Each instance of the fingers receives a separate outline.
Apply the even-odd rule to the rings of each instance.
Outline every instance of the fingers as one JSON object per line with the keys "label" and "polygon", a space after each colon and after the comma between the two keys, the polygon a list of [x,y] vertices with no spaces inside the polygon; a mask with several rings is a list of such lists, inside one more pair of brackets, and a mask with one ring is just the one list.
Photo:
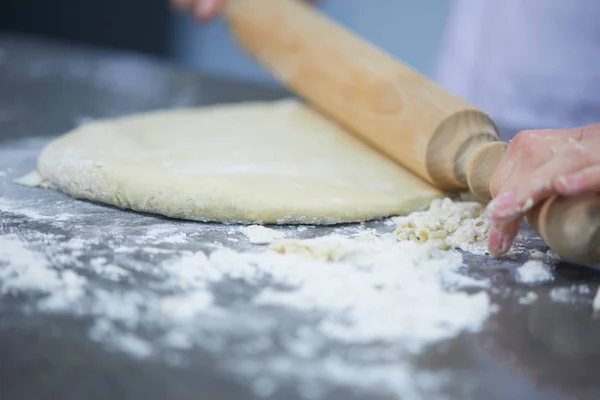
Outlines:
{"label": "fingers", "polygon": [[[488,209],[490,217],[499,222],[507,222],[517,219],[539,202],[549,197],[553,194],[559,192],[560,182],[564,183],[565,177],[572,177],[576,173],[597,163],[597,157],[588,146],[584,146],[578,143],[568,144],[566,149],[559,152],[537,168],[530,171],[520,171],[513,179],[507,180],[501,190],[501,194],[489,204]],[[594,174],[589,178],[584,178],[586,182],[581,182],[581,177],[575,175],[575,179],[580,179],[574,183],[585,184],[591,184],[590,180],[594,178]]]}
{"label": "fingers", "polygon": [[217,16],[222,10],[227,0],[170,0],[173,7],[179,11],[186,12],[191,12],[195,18],[203,21],[211,19]]}
{"label": "fingers", "polygon": [[564,196],[575,196],[592,193],[598,193],[600,190],[600,165],[595,165],[573,173],[561,175],[557,180],[555,187],[558,193]]}
{"label": "fingers", "polygon": [[211,19],[217,16],[222,10],[226,4],[226,0],[195,0],[195,5],[193,9],[193,13],[195,17],[203,21]]}
{"label": "fingers", "polygon": [[488,250],[493,257],[498,257],[507,253],[510,249],[519,231],[522,219],[518,219],[504,224],[492,222],[490,228],[490,232],[488,242]]}
{"label": "fingers", "polygon": [[492,196],[498,195],[501,189],[506,186],[506,183],[520,178],[520,174],[534,170],[558,153],[560,148],[573,141],[578,141],[582,135],[581,130],[541,130],[537,131],[523,131],[518,133],[510,143],[505,153],[492,178],[490,186]]}
{"label": "fingers", "polygon": [[[222,11],[228,0],[170,0],[171,4],[176,10],[184,12],[191,12],[195,18],[204,21],[214,18]],[[310,4],[316,4],[320,2],[319,0],[306,0]]]}

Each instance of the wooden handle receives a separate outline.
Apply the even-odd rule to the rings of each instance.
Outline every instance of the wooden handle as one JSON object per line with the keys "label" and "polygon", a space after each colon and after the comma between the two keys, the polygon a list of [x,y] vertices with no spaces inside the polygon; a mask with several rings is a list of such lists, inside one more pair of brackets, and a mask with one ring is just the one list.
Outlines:
{"label": "wooden handle", "polygon": [[545,241],[547,245],[557,253],[570,261],[584,265],[600,265],[600,194],[591,194],[582,197],[572,198],[566,198],[555,196],[534,208],[527,216],[527,220],[532,227]]}
{"label": "wooden handle", "polygon": [[[489,181],[506,145],[499,141],[497,127],[487,115],[463,100],[450,94],[420,74],[298,0],[229,0],[225,14],[234,37],[244,49],[284,84],[324,114],[342,125],[350,132],[425,180],[445,191],[472,190],[482,198],[489,200]],[[563,235],[581,231],[584,227],[571,225],[568,230],[555,228],[563,224],[577,224],[579,220],[564,220],[565,208],[556,206],[561,202],[557,200],[536,220],[537,227],[548,227],[539,233],[548,244],[574,242]],[[561,256],[575,261],[584,260],[600,263],[598,256],[589,248],[582,253],[581,248],[554,247]],[[543,223],[537,223],[540,218],[544,219]]]}

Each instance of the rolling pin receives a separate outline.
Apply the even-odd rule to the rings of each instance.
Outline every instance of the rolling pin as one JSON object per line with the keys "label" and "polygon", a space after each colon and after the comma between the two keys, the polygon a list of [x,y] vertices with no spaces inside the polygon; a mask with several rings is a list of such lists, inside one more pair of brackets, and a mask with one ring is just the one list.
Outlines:
{"label": "rolling pin", "polygon": [[[497,127],[488,116],[465,101],[447,92],[412,69],[328,18],[299,0],[229,0],[224,12],[231,32],[240,46],[282,83],[308,102],[314,108],[346,128],[349,132],[441,190],[448,192],[470,190],[483,201],[490,201],[490,179],[508,144],[499,140]],[[588,195],[572,199],[553,197],[528,212],[527,220],[548,246],[567,260],[586,265],[600,264],[600,195]]]}

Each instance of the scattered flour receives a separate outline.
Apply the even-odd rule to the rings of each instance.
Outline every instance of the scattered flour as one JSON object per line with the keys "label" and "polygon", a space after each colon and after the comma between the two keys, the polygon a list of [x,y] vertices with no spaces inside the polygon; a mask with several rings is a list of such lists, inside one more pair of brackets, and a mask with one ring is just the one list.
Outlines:
{"label": "scattered flour", "polygon": [[[162,263],[160,273],[165,275],[165,287],[178,289],[176,293],[160,299],[156,313],[164,312],[172,319],[186,320],[212,305],[211,283],[231,278],[256,284],[267,276],[285,290],[266,288],[255,299],[255,303],[290,307],[306,310],[317,310],[338,315],[330,320],[324,319],[322,326],[324,331],[337,338],[352,341],[396,340],[400,338],[423,344],[452,337],[464,330],[476,330],[486,318],[490,310],[488,296],[483,292],[472,295],[446,288],[463,266],[461,254],[442,252],[432,254],[417,244],[397,241],[390,235],[379,238],[372,236],[369,241],[332,236],[303,240],[278,240],[261,253],[239,253],[229,249],[216,250],[207,257],[202,251]],[[0,237],[0,259],[9,261],[2,269],[2,291],[36,290],[50,294],[53,300],[43,300],[47,304],[78,307],[87,280],[72,270],[59,271],[51,267],[47,256],[27,249],[26,244],[13,237]],[[138,318],[127,304],[143,302],[135,295],[129,299],[101,291],[91,295],[100,300],[92,309],[102,308],[98,315],[112,315],[115,309],[133,319]],[[108,263],[107,258],[97,257],[89,260],[89,269],[111,279],[130,274],[125,268]],[[74,251],[86,247],[86,242],[73,238],[66,246]]]}
{"label": "scattered flour", "polygon": [[105,257],[98,257],[90,259],[89,264],[90,269],[94,271],[95,273],[108,279],[112,281],[119,281],[120,279],[129,275],[129,272],[125,269],[117,265],[109,263]]}
{"label": "scattered flour", "polygon": [[554,262],[554,263],[559,262],[561,258],[558,254],[551,250],[544,252],[538,249],[528,249],[527,252],[530,257],[534,259],[546,260],[551,263]]}
{"label": "scattered flour", "polygon": [[561,303],[569,303],[573,301],[573,291],[569,288],[565,287],[561,287],[559,288],[555,288],[550,291],[550,297],[553,301]]}
{"label": "scattered flour", "polygon": [[4,293],[23,290],[31,290],[43,292],[49,292],[56,291],[62,288],[63,283],[58,272],[50,267],[46,258],[41,255],[31,251],[26,247],[24,243],[14,236],[0,236],[0,273],[0,290]]}
{"label": "scattered flour", "polygon": [[64,310],[80,299],[87,282],[85,278],[70,270],[59,270],[52,268],[50,263],[44,255],[30,250],[15,236],[0,236],[0,293],[10,293],[14,294],[26,291],[30,291],[47,295],[39,305],[46,310],[58,311]]}
{"label": "scattered flour", "polygon": [[550,291],[550,297],[553,301],[561,303],[576,303],[582,301],[582,299],[586,299],[581,297],[582,294],[589,294],[591,289],[586,285],[572,285],[568,287],[559,287],[555,288]]}
{"label": "scattered flour", "polygon": [[482,204],[475,202],[458,202],[448,198],[434,200],[427,211],[414,213],[404,217],[396,217],[395,221],[397,225],[395,233],[400,240],[408,240],[420,243],[427,243],[432,246],[445,250],[456,248],[476,254],[487,254],[487,241],[489,229],[489,223],[485,215],[485,209]]}
{"label": "scattered flour", "polygon": [[600,311],[600,287],[599,287],[593,300],[593,304],[592,304],[594,312],[595,311]]}
{"label": "scattered flour", "polygon": [[39,220],[47,218],[51,218],[49,216],[45,216],[41,214],[37,211],[35,209],[22,207],[22,205],[9,201],[2,197],[0,197],[0,211],[10,212],[22,215],[30,218],[35,220]]}
{"label": "scattered flour", "polygon": [[524,304],[526,305],[534,303],[538,298],[539,297],[536,293],[532,292],[528,292],[526,295],[519,298],[519,304]]}
{"label": "scattered flour", "polygon": [[249,243],[254,244],[268,244],[278,239],[283,239],[285,236],[283,232],[274,230],[260,225],[252,225],[248,226],[240,227],[239,231],[243,234],[248,238]]}
{"label": "scattered flour", "polygon": [[355,343],[383,340],[401,340],[416,350],[421,349],[423,344],[449,338],[465,330],[470,331],[477,330],[490,313],[489,297],[483,292],[471,295],[462,292],[448,291],[443,288],[462,267],[462,259],[459,253],[445,253],[429,254],[421,246],[408,242],[398,242],[390,236],[367,241],[361,241],[340,237],[328,237],[305,240],[284,240],[273,243],[269,250],[286,256],[282,257],[267,253],[257,256],[251,255],[251,263],[258,263],[256,257],[263,258],[271,276],[283,277],[287,285],[298,289],[294,292],[285,292],[269,289],[259,295],[257,302],[273,304],[286,304],[300,309],[337,311],[344,316],[341,320],[334,319],[322,321],[321,328],[331,337]]}
{"label": "scattered flour", "polygon": [[537,260],[531,260],[516,269],[516,278],[518,282],[528,284],[533,284],[544,283],[552,281],[554,277],[551,271],[547,265],[541,261]]}
{"label": "scattered flour", "polygon": [[[92,317],[94,322],[89,331],[89,337],[108,347],[141,359],[175,351],[184,358],[187,349],[197,346],[218,354],[237,336],[245,339],[229,369],[254,381],[255,376],[275,387],[281,379],[310,379],[314,383],[323,378],[336,383],[377,391],[382,390],[410,399],[421,390],[415,385],[426,376],[407,357],[417,356],[432,343],[454,339],[459,333],[479,330],[493,309],[487,294],[482,291],[463,292],[457,289],[480,287],[480,283],[461,274],[464,267],[461,253],[431,249],[409,241],[400,241],[392,234],[378,235],[368,229],[352,238],[335,235],[306,239],[274,239],[270,245],[260,251],[243,253],[221,247],[211,252],[178,250],[148,264],[127,258],[137,250],[135,238],[117,254],[87,258],[90,249],[104,242],[96,237],[66,239],[60,235],[31,232],[26,239],[12,234],[0,235],[0,293],[23,294],[36,293],[37,312]],[[361,357],[373,357],[367,348],[375,343],[389,343],[401,354],[391,363],[377,363],[372,368],[378,372],[364,376],[364,364],[334,352],[325,358],[317,356],[326,344],[334,342],[367,347],[357,353]],[[318,316],[316,322],[298,326],[298,335],[279,338],[285,352],[274,356],[268,351],[281,323],[280,318],[268,311],[274,309],[306,316]],[[238,305],[253,310],[250,314],[222,306],[216,287],[225,283],[253,289],[253,295]],[[152,276],[152,285],[108,289],[88,281],[88,274],[95,274],[109,282],[133,279],[141,273]],[[145,248],[151,243],[164,243],[166,228],[158,224],[144,231]],[[161,333],[158,338],[144,336],[144,328]],[[441,372],[436,383],[443,386],[447,379]],[[187,235],[186,244],[194,241]]]}

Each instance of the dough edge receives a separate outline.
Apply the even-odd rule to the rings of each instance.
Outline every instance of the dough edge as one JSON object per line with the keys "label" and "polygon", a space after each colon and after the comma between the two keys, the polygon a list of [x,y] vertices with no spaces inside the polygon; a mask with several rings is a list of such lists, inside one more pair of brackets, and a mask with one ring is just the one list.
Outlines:
{"label": "dough edge", "polygon": [[[410,187],[411,195],[404,194],[394,201],[371,198],[368,205],[363,199],[354,202],[351,195],[342,199],[342,204],[323,205],[327,198],[326,193],[321,196],[316,192],[315,196],[305,203],[281,204],[277,198],[255,194],[264,191],[268,192],[274,177],[269,177],[270,182],[254,182],[251,186],[246,184],[247,178],[242,175],[236,178],[228,177],[228,184],[223,185],[219,176],[203,176],[185,197],[181,195],[182,182],[176,176],[163,181],[155,179],[160,172],[132,167],[116,168],[96,163],[92,160],[70,159],[63,154],[61,146],[68,145],[84,132],[89,123],[68,132],[50,142],[42,151],[38,159],[38,171],[42,178],[50,182],[51,186],[77,199],[82,199],[140,212],[161,215],[172,218],[198,221],[243,224],[303,224],[326,225],[365,221],[406,214],[426,209],[432,200],[443,197],[443,193],[426,185],[417,189]],[[111,123],[157,113],[166,113],[179,110],[157,110],[117,118],[99,120],[98,123]],[[84,171],[83,179],[73,180],[73,171]],[[233,104],[221,104],[195,108],[202,109]],[[252,102],[247,104],[269,104],[269,102]],[[323,207],[328,207],[327,216],[323,215]],[[230,184],[238,178],[238,185]]]}

